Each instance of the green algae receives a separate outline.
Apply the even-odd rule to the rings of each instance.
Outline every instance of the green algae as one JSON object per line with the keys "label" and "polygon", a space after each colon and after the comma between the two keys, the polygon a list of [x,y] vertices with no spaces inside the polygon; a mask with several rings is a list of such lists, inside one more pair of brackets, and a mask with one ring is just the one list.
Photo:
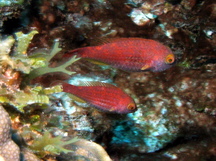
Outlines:
{"label": "green algae", "polygon": [[[26,54],[29,45],[34,36],[34,35],[38,33],[35,29],[27,34],[22,34],[24,33],[20,32],[15,33],[16,37],[16,39],[15,39],[11,36],[7,37],[5,40],[1,40],[0,42],[1,46],[0,53],[1,57],[0,58],[0,64],[6,66],[10,66],[11,68],[21,72],[25,74],[29,74],[28,76],[28,80],[30,80],[47,73],[58,72],[69,74],[69,75],[74,74],[74,72],[67,70],[66,67],[67,67],[76,61],[80,59],[80,58],[73,57],[67,62],[62,65],[55,67],[49,67],[50,61],[60,50],[61,52],[61,48],[57,47],[59,46],[59,41],[55,41],[52,49],[50,53],[51,54],[45,53],[38,53],[31,56],[29,56]],[[12,49],[11,49],[15,42],[17,43],[16,49],[12,52],[12,56],[9,55]]]}
{"label": "green algae", "polygon": [[14,61],[10,58],[9,54],[11,51],[11,49],[15,41],[12,36],[7,37],[6,39],[0,40],[0,63],[1,65],[0,70],[2,66],[6,66],[7,64],[11,66],[13,69],[15,66],[15,65]]}
{"label": "green algae", "polygon": [[192,63],[192,62],[186,59],[187,60],[185,60],[182,62],[178,63],[178,66],[182,67],[186,69],[189,69],[191,67]]}
{"label": "green algae", "polygon": [[15,41],[15,40],[12,36],[8,36],[6,39],[0,40],[1,47],[0,50],[0,55],[4,55],[9,54],[10,50],[11,52],[11,47],[12,47]]}
{"label": "green algae", "polygon": [[64,146],[70,144],[71,144],[78,141],[79,139],[76,137],[68,141],[63,141],[61,136],[53,137],[51,137],[51,135],[47,130],[43,135],[43,136],[35,140],[31,146],[30,145],[30,149],[31,149],[37,153],[41,156],[45,156],[47,153],[50,154],[56,154],[72,152],[72,150],[65,149]]}
{"label": "green algae", "polygon": [[49,99],[49,94],[57,93],[62,91],[61,87],[59,85],[48,88],[44,88],[40,86],[33,87],[29,87],[28,90],[17,90],[10,94],[0,94],[0,103],[6,103],[12,105],[17,108],[20,112],[24,112],[23,108],[26,106],[33,104],[49,104],[50,98]]}
{"label": "green algae", "polygon": [[[25,74],[27,74],[29,73],[34,69],[44,65],[44,63],[42,63],[46,60],[43,57],[39,58],[34,58],[28,57],[28,55],[26,53],[29,45],[34,35],[38,33],[38,32],[34,30],[26,34],[21,33],[23,32],[19,32],[15,33],[16,37],[16,39],[15,39],[11,36],[10,36],[3,40],[0,40],[0,47],[1,45],[0,54],[0,65],[7,67],[9,67],[13,70],[19,71]],[[15,43],[17,43],[17,46],[14,51],[12,48]],[[10,56],[10,53],[12,53],[12,56]]]}
{"label": "green algae", "polygon": [[[44,74],[55,72],[60,72],[65,73],[70,75],[76,73],[65,69],[70,65],[79,59],[74,56],[70,60],[63,64],[59,66],[55,67],[49,67],[50,61],[55,55],[61,51],[61,48],[59,48],[59,42],[55,40],[53,47],[49,53],[37,53],[30,56],[29,57],[27,53],[28,47],[32,40],[35,34],[38,34],[38,31],[34,30],[26,34],[19,32],[15,33],[15,39],[13,36],[9,36],[6,38],[0,41],[0,76],[0,103],[9,104],[16,107],[20,112],[24,112],[23,109],[26,106],[34,104],[38,104],[42,105],[45,104],[49,104],[50,100],[50,95],[54,93],[62,92],[61,86],[56,86],[49,88],[44,88],[40,86],[33,87],[27,85],[33,79]],[[19,80],[24,79],[23,81],[26,87],[23,89],[19,89],[20,84]],[[23,77],[21,78],[19,73],[23,73]]]}
{"label": "green algae", "polygon": [[26,54],[27,50],[28,47],[31,41],[35,34],[38,34],[38,31],[34,30],[32,31],[27,34],[25,34],[21,32],[17,32],[15,33],[17,42],[17,46],[16,55]]}
{"label": "green algae", "polygon": [[60,51],[61,51],[61,48],[57,47],[59,46],[59,42],[57,40],[54,44],[54,45],[51,52],[50,53],[47,57],[45,62],[45,66],[43,67],[37,68],[32,71],[28,76],[28,80],[31,80],[37,77],[45,74],[48,73],[60,72],[70,75],[75,74],[75,72],[70,71],[66,69],[67,67],[75,62],[81,58],[76,58],[76,56],[72,57],[70,60],[63,64],[59,66],[55,67],[49,67],[49,63],[52,58]]}

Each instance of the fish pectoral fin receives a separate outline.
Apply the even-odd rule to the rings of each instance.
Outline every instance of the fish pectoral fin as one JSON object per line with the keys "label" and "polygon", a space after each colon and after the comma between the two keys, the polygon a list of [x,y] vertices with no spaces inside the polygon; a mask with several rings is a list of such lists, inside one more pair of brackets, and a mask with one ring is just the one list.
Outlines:
{"label": "fish pectoral fin", "polygon": [[145,70],[147,70],[151,68],[150,66],[146,64],[147,65],[145,65],[140,69],[144,71]]}
{"label": "fish pectoral fin", "polygon": [[95,60],[91,59],[87,59],[88,61],[94,64],[99,65],[107,66],[108,64]]}
{"label": "fish pectoral fin", "polygon": [[72,94],[70,94],[70,97],[75,101],[82,103],[86,103],[86,101]]}
{"label": "fish pectoral fin", "polygon": [[115,110],[115,108],[111,108],[109,111],[111,112]]}

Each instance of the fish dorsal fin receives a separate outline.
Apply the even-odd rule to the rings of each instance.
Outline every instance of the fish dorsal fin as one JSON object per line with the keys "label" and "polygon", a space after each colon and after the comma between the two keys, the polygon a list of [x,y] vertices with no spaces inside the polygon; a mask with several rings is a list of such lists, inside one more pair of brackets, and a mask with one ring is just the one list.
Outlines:
{"label": "fish dorsal fin", "polygon": [[102,38],[94,40],[91,41],[90,45],[92,46],[96,46],[103,45],[109,43],[120,42],[128,40],[143,40],[143,38],[136,38],[132,37],[126,38],[117,37],[115,38]]}
{"label": "fish dorsal fin", "polygon": [[96,81],[82,81],[84,82],[79,82],[79,86],[98,86],[111,87],[116,87],[114,85],[107,83],[100,82]]}

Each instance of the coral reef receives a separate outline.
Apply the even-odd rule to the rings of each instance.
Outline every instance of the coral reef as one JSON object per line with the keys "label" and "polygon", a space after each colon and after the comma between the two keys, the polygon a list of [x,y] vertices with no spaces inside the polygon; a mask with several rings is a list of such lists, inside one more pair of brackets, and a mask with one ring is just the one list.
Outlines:
{"label": "coral reef", "polygon": [[62,92],[61,87],[55,87],[44,89],[40,86],[34,87],[28,87],[24,90],[20,90],[19,88],[21,81],[21,73],[29,75],[26,80],[26,83],[38,76],[48,73],[57,72],[63,72],[69,74],[75,73],[64,69],[72,63],[78,60],[76,57],[72,57],[68,62],[62,65],[53,68],[49,67],[49,63],[52,58],[61,50],[58,46],[60,44],[56,43],[55,44],[50,54],[46,59],[42,57],[43,53],[42,54],[38,53],[29,57],[26,53],[28,47],[34,35],[38,33],[37,31],[32,31],[26,35],[20,32],[15,33],[17,39],[17,44],[16,49],[12,57],[8,55],[11,51],[12,45],[14,44],[15,40],[10,36],[1,42],[2,46],[0,53],[1,56],[0,61],[2,67],[0,67],[0,72],[2,73],[1,80],[1,87],[0,102],[4,103],[8,103],[14,106],[19,110],[23,112],[23,107],[32,104],[36,103],[49,104],[49,98],[46,94],[51,94],[57,92]]}
{"label": "coral reef", "polygon": [[[187,140],[185,140],[183,141],[188,143],[187,145],[179,144],[179,145],[175,147],[171,147],[170,149],[165,152],[163,152],[163,156],[165,156],[171,159],[182,160],[189,159],[193,161],[200,160],[215,160],[215,147],[216,145],[214,140],[210,139],[202,139],[198,137],[195,136],[195,139],[191,141]],[[205,148],[208,147],[208,149]],[[215,137],[214,135],[213,137]],[[188,155],[189,154],[191,155]]]}
{"label": "coral reef", "polygon": [[23,158],[27,161],[40,161],[40,160],[33,152],[26,148],[22,149]]}
{"label": "coral reef", "polygon": [[[215,116],[214,99],[209,99],[209,96],[214,97],[215,93],[208,90],[214,89],[214,83],[209,83],[214,80],[214,73],[205,70],[196,75],[194,70],[187,70],[183,72],[178,72],[178,76],[174,74],[179,70],[176,66],[174,70],[173,68],[164,78],[164,74],[157,74],[157,78],[153,73],[139,74],[131,74],[128,78],[130,81],[129,88],[134,89],[134,93],[138,94],[137,102],[139,102],[139,110],[133,114],[129,114],[128,119],[124,121],[117,122],[114,129],[114,135],[112,143],[119,146],[123,144],[128,146],[129,149],[137,148],[141,152],[153,152],[158,150],[165,146],[170,142],[185,134],[192,135],[195,133],[198,135],[202,135],[202,133],[216,130],[214,126],[216,122],[215,118],[212,116]],[[117,78],[116,81],[126,81],[121,78]],[[201,128],[203,132],[199,132]],[[195,129],[192,132],[191,129]],[[204,79],[205,81],[201,83]],[[199,100],[197,100],[199,96]]]}
{"label": "coral reef", "polygon": [[0,106],[0,118],[1,122],[0,129],[0,157],[4,159],[2,160],[9,161],[13,160],[15,161],[19,161],[20,159],[20,150],[18,146],[11,140],[11,122],[8,114],[2,106]]}
{"label": "coral reef", "polygon": [[[215,80],[215,73],[216,13],[214,0],[88,0],[43,0],[39,1],[21,0],[14,1],[0,1],[0,30],[1,34],[0,49],[0,101],[9,113],[12,119],[12,126],[26,143],[21,145],[13,154],[17,154],[17,160],[19,160],[19,154],[27,160],[39,160],[33,153],[37,154],[42,160],[106,160],[125,161],[142,160],[149,161],[190,160],[195,161],[216,160],[215,149],[216,99]],[[69,61],[61,57],[65,52],[76,48],[89,46],[102,39],[114,37],[138,37],[156,40],[171,48],[177,59],[175,66],[166,71],[157,73],[148,72],[140,73],[130,73],[108,67],[92,64],[85,60],[72,57]],[[100,81],[114,84],[122,89],[134,99],[138,107],[137,112],[126,115],[110,114],[98,111],[86,104],[74,102],[68,94],[63,93],[59,86],[49,87],[55,80],[68,80],[70,84],[79,85],[80,81]],[[2,142],[16,146],[10,138],[10,121],[6,112],[2,108],[0,135],[1,146],[0,151],[0,159],[7,159],[6,145],[2,148]],[[48,146],[48,150],[43,153],[45,145],[34,151],[27,149],[40,137],[61,140],[59,149],[54,146]],[[79,136],[80,141],[64,146],[67,141]],[[67,153],[63,153],[64,149],[68,149]],[[100,149],[93,151],[92,147]]]}
{"label": "coral reef", "polygon": [[165,0],[157,0],[149,1],[151,0],[136,1],[128,0],[127,3],[128,5],[132,7],[132,9],[129,15],[134,23],[139,26],[141,26],[149,24],[154,23],[155,19],[160,15],[164,14],[171,10],[172,10],[173,7],[172,6],[167,4]]}
{"label": "coral reef", "polygon": [[[168,109],[167,111],[166,107],[162,107],[162,108],[158,113],[154,113],[156,112],[152,110],[145,111],[145,112],[141,109],[133,114],[130,114],[128,119],[127,119],[123,121],[118,121],[114,127],[113,131],[114,135],[111,142],[111,146],[116,147],[124,145],[124,148],[128,148],[131,150],[137,149],[140,153],[149,152],[154,152],[162,148],[168,144],[170,142],[174,141],[179,134],[179,127],[175,125],[177,124],[175,122],[171,121],[169,117],[167,117]],[[128,145],[128,147],[125,146]]]}
{"label": "coral reef", "polygon": [[[30,2],[30,0],[9,0],[11,1],[5,0],[1,0],[0,5],[0,29],[1,33],[3,31],[9,33],[13,32],[13,28],[14,26],[19,27],[20,27],[19,22],[21,21],[20,18],[21,17],[22,17],[23,12],[25,8]],[[13,26],[10,26],[12,25],[13,23]]]}

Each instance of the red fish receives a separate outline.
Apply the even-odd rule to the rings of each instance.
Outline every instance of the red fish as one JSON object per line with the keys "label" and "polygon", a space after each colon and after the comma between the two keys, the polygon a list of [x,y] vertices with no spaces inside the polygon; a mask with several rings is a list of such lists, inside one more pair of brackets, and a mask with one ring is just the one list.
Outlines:
{"label": "red fish", "polygon": [[171,67],[175,61],[175,57],[171,50],[166,46],[154,40],[139,38],[118,38],[114,39],[109,39],[101,45],[80,48],[73,50],[69,51],[65,56],[67,57],[75,54],[80,57],[85,58],[99,62],[101,62],[126,71],[137,72],[146,71],[151,71],[156,72],[165,70]]}
{"label": "red fish", "polygon": [[95,107],[104,111],[114,112],[118,113],[123,114],[134,112],[135,112],[137,108],[133,99],[119,88],[113,85],[105,83],[97,82],[89,82],[84,86],[76,86],[63,82],[65,83],[61,83],[63,91],[64,92],[70,93],[73,95]]}

